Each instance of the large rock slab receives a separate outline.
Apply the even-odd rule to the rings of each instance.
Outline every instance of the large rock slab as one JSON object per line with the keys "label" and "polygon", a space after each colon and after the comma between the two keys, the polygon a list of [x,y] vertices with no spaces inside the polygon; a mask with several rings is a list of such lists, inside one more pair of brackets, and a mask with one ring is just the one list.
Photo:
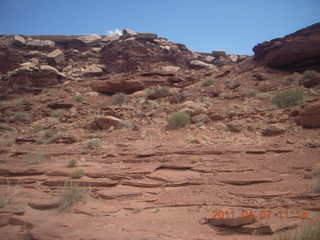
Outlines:
{"label": "large rock slab", "polygon": [[320,23],[315,24],[288,35],[282,38],[273,39],[273,40],[256,45],[253,49],[255,54],[254,56],[255,60],[261,63],[275,68],[293,70],[320,69]]}
{"label": "large rock slab", "polygon": [[102,41],[102,37],[100,35],[94,34],[92,35],[88,35],[80,37],[77,39],[83,42],[88,46],[93,46],[97,45]]}
{"label": "large rock slab", "polygon": [[64,53],[59,49],[57,49],[51,52],[47,55],[48,61],[49,63],[54,64],[59,64],[64,62],[65,58],[64,57]]}
{"label": "large rock slab", "polygon": [[297,121],[300,124],[305,127],[311,128],[315,128],[320,127],[320,102],[315,102],[317,103],[314,103],[306,105],[300,114]]}
{"label": "large rock slab", "polygon": [[18,35],[15,35],[13,41],[13,45],[20,47],[24,45],[25,45],[26,40],[22,37]]}

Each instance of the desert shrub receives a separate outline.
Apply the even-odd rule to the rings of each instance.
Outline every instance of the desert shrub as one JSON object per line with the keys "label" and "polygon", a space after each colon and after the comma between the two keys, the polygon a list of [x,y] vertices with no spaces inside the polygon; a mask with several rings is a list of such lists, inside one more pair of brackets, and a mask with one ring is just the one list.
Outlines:
{"label": "desert shrub", "polygon": [[254,89],[251,89],[246,92],[246,96],[251,97],[255,97],[257,95],[258,91]]}
{"label": "desert shrub", "polygon": [[85,101],[85,98],[82,96],[76,96],[75,99],[76,102],[80,103]]}
{"label": "desert shrub", "polygon": [[208,78],[210,79],[206,79],[202,81],[201,86],[204,87],[212,85],[216,82],[216,79]]}
{"label": "desert shrub", "polygon": [[82,177],[83,175],[84,177],[84,170],[82,169],[76,169],[70,174],[70,178],[74,179],[78,179]]}
{"label": "desert shrub", "polygon": [[91,139],[85,143],[86,147],[92,148],[97,147],[101,147],[102,145],[102,143],[100,139],[94,138],[95,139]]}
{"label": "desert shrub", "polygon": [[291,76],[287,78],[282,81],[282,84],[285,85],[289,85],[297,80],[295,79],[297,78],[295,78]]}
{"label": "desert shrub", "polygon": [[315,222],[313,223],[304,225],[294,230],[284,231],[274,236],[274,240],[319,240],[320,238],[320,224]]}
{"label": "desert shrub", "polygon": [[49,129],[45,131],[44,136],[44,137],[48,139],[49,138],[53,137],[55,133],[53,129]]}
{"label": "desert shrub", "polygon": [[23,112],[16,112],[14,115],[14,120],[18,121],[22,121],[26,120],[27,116],[27,114]]}
{"label": "desert shrub", "polygon": [[233,81],[233,79],[226,79],[225,82],[227,84],[231,84]]}
{"label": "desert shrub", "polygon": [[4,123],[0,123],[0,131],[1,129],[4,130],[11,130],[11,128],[9,127],[10,126]]}
{"label": "desert shrub", "polygon": [[317,77],[318,73],[316,71],[312,70],[306,70],[302,75],[302,79],[308,79],[312,78]]}
{"label": "desert shrub", "polygon": [[33,132],[39,132],[43,130],[44,128],[45,127],[40,124],[36,124],[34,125],[33,126]]}
{"label": "desert shrub", "polygon": [[77,164],[77,160],[75,159],[70,159],[68,162],[67,167],[70,167],[71,168],[76,166]]}
{"label": "desert shrub", "polygon": [[8,184],[0,186],[0,208],[5,207],[5,206],[10,204],[13,203],[13,202],[19,191],[18,190],[18,185],[13,185],[8,182],[6,183]]}
{"label": "desert shrub", "polygon": [[0,107],[7,107],[9,104],[7,102],[1,101],[0,102]]}
{"label": "desert shrub", "polygon": [[66,186],[59,199],[59,202],[58,211],[63,212],[70,210],[73,205],[78,202],[84,201],[87,197],[89,192],[88,189],[79,186],[75,184],[70,184],[70,186]]}
{"label": "desert shrub", "polygon": [[124,92],[119,92],[121,93],[117,93],[112,96],[112,104],[119,105],[117,104],[122,104],[128,101],[128,97],[127,96]]}
{"label": "desert shrub", "polygon": [[273,97],[271,103],[281,108],[291,107],[303,103],[304,99],[304,94],[303,90],[299,89],[293,89],[289,90],[285,90],[278,93]]}
{"label": "desert shrub", "polygon": [[52,111],[50,115],[52,117],[59,117],[63,115],[64,115],[65,111],[60,109],[58,109],[53,111]]}
{"label": "desert shrub", "polygon": [[48,93],[52,91],[52,89],[48,88],[44,88],[42,91],[42,93]]}
{"label": "desert shrub", "polygon": [[25,99],[19,99],[15,101],[16,106],[19,106],[28,104],[28,101]]}
{"label": "desert shrub", "polygon": [[316,192],[320,192],[320,166],[317,166],[314,170],[314,179],[313,190]]}
{"label": "desert shrub", "polygon": [[256,96],[257,99],[267,99],[271,98],[271,95],[267,93],[258,93]]}
{"label": "desert shrub", "polygon": [[144,90],[145,96],[147,97],[156,92],[154,91],[156,90],[149,88],[148,88]]}
{"label": "desert shrub", "polygon": [[190,121],[190,117],[187,113],[180,111],[176,112],[173,112],[169,117],[167,120],[167,124],[168,128],[174,129],[183,127],[187,125]]}

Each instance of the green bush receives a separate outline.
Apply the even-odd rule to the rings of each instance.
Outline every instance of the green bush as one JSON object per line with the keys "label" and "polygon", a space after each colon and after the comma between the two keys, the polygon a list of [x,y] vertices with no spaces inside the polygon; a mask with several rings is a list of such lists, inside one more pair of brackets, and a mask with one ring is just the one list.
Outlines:
{"label": "green bush", "polygon": [[92,139],[86,142],[86,147],[92,148],[97,147],[101,147],[102,145],[101,140],[96,138]]}
{"label": "green bush", "polygon": [[59,204],[58,209],[60,212],[64,212],[68,210],[76,203],[85,200],[88,195],[89,192],[88,189],[81,187],[75,184],[70,184],[70,186],[66,186],[66,188],[61,195],[59,199]]}
{"label": "green bush", "polygon": [[44,137],[48,139],[49,138],[53,137],[55,132],[54,131],[53,129],[49,129],[45,131]]}
{"label": "green bush", "polygon": [[74,179],[78,179],[82,177],[83,175],[84,177],[84,170],[82,169],[76,169],[70,174],[70,178]]}
{"label": "green bush", "polygon": [[301,226],[294,230],[284,231],[280,233],[275,235],[273,239],[276,240],[319,240],[320,238],[320,226],[319,222],[315,222]]}
{"label": "green bush", "polygon": [[27,116],[27,114],[23,112],[16,112],[14,115],[14,120],[18,121],[22,121],[26,120]]}
{"label": "green bush", "polygon": [[64,115],[65,111],[60,109],[58,109],[53,111],[52,111],[50,115],[52,117],[59,117],[63,115]]}
{"label": "green bush", "polygon": [[76,102],[80,103],[85,101],[85,98],[82,96],[76,96],[75,99]]}
{"label": "green bush", "polygon": [[122,104],[128,101],[128,98],[124,92],[119,92],[121,93],[117,93],[112,96],[112,104],[116,105],[121,104]]}
{"label": "green bush", "polygon": [[285,90],[278,93],[273,97],[271,103],[281,108],[283,108],[295,106],[304,102],[304,94],[303,90],[299,89],[293,89],[289,90]]}
{"label": "green bush", "polygon": [[73,159],[70,159],[68,162],[67,167],[71,167],[69,168],[74,167],[77,165],[77,160]]}
{"label": "green bush", "polygon": [[302,75],[302,79],[308,79],[312,78],[317,77],[318,73],[316,71],[312,70],[306,70]]}
{"label": "green bush", "polygon": [[204,87],[212,85],[216,82],[216,79],[208,78],[210,79],[206,79],[202,81],[201,86]]}
{"label": "green bush", "polygon": [[4,123],[0,123],[0,131],[1,129],[6,130],[11,130],[11,128],[9,127],[10,126]]}
{"label": "green bush", "polygon": [[44,126],[40,124],[36,124],[34,125],[33,126],[33,131],[35,132],[39,132],[43,130],[44,128]]}
{"label": "green bush", "polygon": [[287,78],[282,81],[282,84],[285,85],[289,85],[297,80],[295,79],[297,78],[295,78],[291,76]]}
{"label": "green bush", "polygon": [[167,124],[168,128],[173,129],[180,128],[186,126],[190,121],[190,117],[187,113],[180,111],[179,111],[171,114],[167,120]]}

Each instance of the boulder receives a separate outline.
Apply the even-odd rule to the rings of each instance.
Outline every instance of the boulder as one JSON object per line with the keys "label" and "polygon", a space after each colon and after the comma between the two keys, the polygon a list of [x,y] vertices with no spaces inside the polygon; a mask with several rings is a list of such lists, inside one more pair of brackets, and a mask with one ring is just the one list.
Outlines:
{"label": "boulder", "polygon": [[102,37],[101,36],[96,34],[91,34],[93,35],[88,35],[77,38],[79,40],[86,44],[88,46],[93,46],[97,45],[102,41]]}
{"label": "boulder", "polygon": [[216,66],[212,65],[213,64],[208,64],[204,62],[197,60],[194,60],[190,61],[190,66],[195,68],[206,69],[216,69]]}
{"label": "boulder", "polygon": [[191,120],[194,123],[207,123],[211,121],[211,120],[208,116],[207,114],[201,113],[203,114],[199,114],[192,117]]}
{"label": "boulder", "polygon": [[264,136],[273,136],[280,135],[285,132],[286,132],[287,129],[283,125],[279,124],[271,124],[266,126],[262,129],[261,134]]}
{"label": "boulder", "polygon": [[320,102],[315,102],[317,103],[313,103],[306,105],[298,117],[297,122],[298,123],[305,127],[310,128],[315,128],[320,127]]}
{"label": "boulder", "polygon": [[231,121],[227,124],[228,128],[231,132],[240,132],[248,129],[248,123],[246,121],[242,120],[235,120]]}
{"label": "boulder", "polygon": [[13,41],[13,45],[20,47],[21,46],[25,45],[26,40],[22,37],[18,35],[15,35]]}
{"label": "boulder", "polygon": [[101,76],[103,73],[103,71],[99,66],[95,65],[91,65],[85,69],[83,73],[84,76]]}
{"label": "boulder", "polygon": [[122,34],[123,39],[126,39],[131,38],[137,35],[138,34],[134,31],[129,29],[123,29]]}
{"label": "boulder", "polygon": [[218,218],[211,218],[209,219],[209,223],[215,226],[221,226],[234,227],[238,227],[244,225],[251,224],[256,222],[256,220],[254,217],[250,218],[240,216],[238,217],[232,217]]}
{"label": "boulder", "polygon": [[30,48],[37,49],[42,49],[51,48],[55,46],[55,42],[48,40],[31,39],[30,41],[27,41],[26,46]]}
{"label": "boulder", "polygon": [[158,35],[153,33],[146,33],[138,32],[134,37],[137,39],[145,39],[152,40],[158,38]]}
{"label": "boulder", "polygon": [[314,77],[310,78],[302,79],[302,85],[307,88],[311,88],[316,86],[320,84],[320,77]]}
{"label": "boulder", "polygon": [[59,64],[64,62],[65,58],[64,57],[64,53],[59,49],[57,49],[51,52],[47,55],[48,62],[51,64]]}
{"label": "boulder", "polygon": [[254,54],[254,59],[258,62],[275,68],[293,71],[300,71],[310,69],[320,70],[320,23],[317,23],[310,26],[288,35],[282,38],[274,39],[270,41],[261,43],[257,45],[253,48]]}
{"label": "boulder", "polygon": [[107,116],[105,117],[100,117],[94,120],[94,122],[92,124],[93,128],[96,129],[102,129],[107,130],[111,127],[116,127],[121,123],[121,119],[118,118],[113,116]]}
{"label": "boulder", "polygon": [[107,43],[119,40],[120,39],[120,35],[116,33],[109,35],[103,38],[102,41]]}
{"label": "boulder", "polygon": [[214,50],[216,51],[212,51],[212,55],[215,57],[225,57],[226,55],[225,51],[219,50]]}
{"label": "boulder", "polygon": [[238,61],[239,58],[238,55],[234,54],[230,54],[228,57],[231,61],[232,62],[234,63]]}

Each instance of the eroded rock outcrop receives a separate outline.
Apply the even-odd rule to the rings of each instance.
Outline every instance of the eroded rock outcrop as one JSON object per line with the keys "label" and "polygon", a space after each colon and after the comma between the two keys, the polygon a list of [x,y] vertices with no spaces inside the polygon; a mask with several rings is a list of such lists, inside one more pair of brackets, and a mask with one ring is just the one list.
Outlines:
{"label": "eroded rock outcrop", "polygon": [[257,45],[253,48],[255,60],[261,63],[275,68],[287,70],[298,71],[302,71],[308,69],[313,69],[320,70],[320,22],[305,28],[281,38],[274,39],[270,41],[261,43]]}

